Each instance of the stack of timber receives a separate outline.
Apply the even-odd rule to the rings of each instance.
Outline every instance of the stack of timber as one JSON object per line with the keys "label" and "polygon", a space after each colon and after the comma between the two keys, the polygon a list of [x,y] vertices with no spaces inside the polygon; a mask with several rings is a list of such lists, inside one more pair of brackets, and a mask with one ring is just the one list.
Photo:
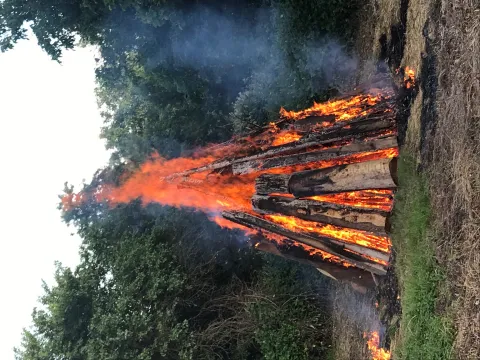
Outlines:
{"label": "stack of timber", "polygon": [[[256,129],[249,134],[231,141],[235,150],[216,161],[203,166],[169,176],[166,181],[187,182],[190,174],[206,172],[236,176],[255,176],[255,193],[251,199],[252,207],[247,210],[222,212],[223,218],[257,231],[252,242],[260,250],[312,265],[331,278],[350,283],[358,289],[365,289],[374,286],[376,276],[386,275],[390,259],[389,220],[395,190],[397,185],[396,158],[398,153],[395,102],[391,89],[380,89],[375,101],[365,102],[364,108],[352,114],[348,108],[327,112],[305,111],[287,115],[266,127]],[[295,140],[278,143],[272,141],[272,134],[295,134]],[[366,89],[361,87],[340,99],[349,99],[365,93]],[[385,79],[379,79],[376,84],[385,84]]]}

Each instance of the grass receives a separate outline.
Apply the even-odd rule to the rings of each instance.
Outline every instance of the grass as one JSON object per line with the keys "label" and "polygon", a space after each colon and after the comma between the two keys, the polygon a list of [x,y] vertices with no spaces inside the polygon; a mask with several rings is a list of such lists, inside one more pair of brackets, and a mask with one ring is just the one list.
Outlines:
{"label": "grass", "polygon": [[342,285],[338,284],[333,290],[332,296],[333,300],[332,323],[332,350],[330,356],[332,360],[369,360],[371,357],[366,346],[366,342],[362,336],[365,331],[377,330],[380,326],[374,306],[372,297],[358,293],[348,285]]}
{"label": "grass", "polygon": [[451,359],[453,340],[452,322],[438,301],[439,296],[445,283],[445,274],[437,263],[435,255],[435,246],[429,228],[431,211],[426,178],[416,172],[416,161],[410,156],[402,154],[399,163],[399,177],[400,187],[396,197],[393,225],[392,241],[397,253],[397,270],[401,292],[402,316],[399,332],[396,337],[394,351],[395,359],[427,360],[432,359]]}
{"label": "grass", "polygon": [[480,359],[480,241],[480,45],[480,10],[478,1],[442,0],[439,9],[441,21],[431,35],[437,57],[438,88],[436,104],[437,116],[435,133],[429,142],[432,154],[432,159],[428,169],[432,193],[432,203],[435,210],[434,221],[440,235],[438,243],[440,259],[447,272],[447,276],[449,280],[455,326],[457,331],[455,342],[455,355],[460,360]]}

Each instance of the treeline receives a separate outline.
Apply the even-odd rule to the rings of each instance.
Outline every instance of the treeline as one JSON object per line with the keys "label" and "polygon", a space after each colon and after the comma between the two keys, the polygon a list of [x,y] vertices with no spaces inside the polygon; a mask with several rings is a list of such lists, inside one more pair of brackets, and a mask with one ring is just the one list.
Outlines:
{"label": "treeline", "polygon": [[[154,151],[168,157],[176,157],[185,150],[223,140],[276,118],[280,106],[297,109],[328,97],[348,82],[355,63],[338,43],[348,44],[354,30],[356,3],[344,0],[198,1],[115,0],[51,1],[4,0],[0,5],[0,46],[5,52],[27,35],[26,26],[31,28],[42,48],[55,60],[60,61],[63,51],[85,44],[97,46],[100,54],[96,71],[98,101],[105,121],[101,135],[113,153],[110,164],[97,172],[85,190],[103,183],[120,183],[122,174],[133,169]],[[24,332],[22,345],[16,350],[17,358],[23,360],[64,359],[302,359],[324,357],[330,341],[327,294],[328,283],[312,269],[257,254],[248,247],[242,233],[223,230],[208,221],[204,215],[187,210],[169,209],[154,203],[144,207],[138,202],[111,208],[94,201],[85,201],[81,206],[61,213],[65,222],[76,226],[83,240],[80,265],[73,271],[58,265],[55,286],[45,289],[40,308],[33,312],[33,328]]]}

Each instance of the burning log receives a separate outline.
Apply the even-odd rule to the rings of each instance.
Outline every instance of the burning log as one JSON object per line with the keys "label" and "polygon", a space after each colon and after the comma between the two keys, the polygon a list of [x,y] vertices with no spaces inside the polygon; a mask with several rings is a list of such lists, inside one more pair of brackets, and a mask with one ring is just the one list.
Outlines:
{"label": "burning log", "polygon": [[341,204],[337,204],[312,200],[304,200],[280,196],[267,196],[255,195],[252,199],[253,208],[257,213],[264,214],[273,214],[278,213],[290,216],[295,216],[301,219],[329,224],[337,226],[363,230],[384,235],[387,224],[387,213],[374,209],[366,209],[346,206]]}
{"label": "burning log", "polygon": [[[385,113],[383,109],[381,112],[346,121],[339,122],[323,130],[308,133],[304,135],[297,141],[293,141],[286,144],[275,146],[268,145],[267,149],[261,146],[249,145],[250,155],[228,159],[221,159],[203,166],[172,174],[165,178],[168,181],[206,171],[217,171],[220,169],[231,167],[235,164],[255,160],[263,159],[281,155],[311,151],[311,149],[318,149],[320,146],[336,142],[349,142],[357,139],[361,140],[367,138],[380,138],[393,135],[396,124],[393,112]],[[318,119],[320,117],[315,116],[310,118]],[[308,119],[298,120],[305,121]],[[270,134],[270,138],[274,135]]]}
{"label": "burning log", "polygon": [[288,166],[328,160],[349,156],[365,152],[393,148],[398,146],[396,137],[391,136],[386,138],[376,139],[365,142],[353,142],[344,146],[329,148],[311,152],[274,157],[266,159],[259,159],[241,162],[233,164],[233,174],[238,175],[274,168],[284,167]]}
{"label": "burning log", "polygon": [[358,268],[352,267],[346,268],[321,259],[315,256],[311,256],[309,252],[301,248],[294,245],[284,246],[275,245],[274,243],[264,239],[258,239],[255,247],[257,250],[270,253],[294,261],[312,266],[318,269],[321,273],[330,278],[337,281],[349,283],[357,290],[364,293],[369,289],[375,286],[374,280],[370,272]]}
{"label": "burning log", "polygon": [[385,158],[383,159],[345,165],[341,165],[318,170],[312,170],[295,173],[289,175],[283,174],[264,174],[259,176],[256,180],[256,190],[257,194],[267,195],[274,193],[290,193],[297,197],[305,197],[324,194],[369,189],[396,189],[396,158],[391,159]]}
{"label": "burning log", "polygon": [[381,265],[370,259],[372,258],[378,259],[377,256],[384,259],[389,256],[376,250],[366,248],[353,244],[345,244],[327,237],[314,236],[299,232],[292,231],[284,227],[267,220],[247,213],[232,211],[223,211],[222,216],[226,219],[242,225],[262,231],[266,231],[297,241],[328,253],[351,265],[355,266],[361,269],[366,270],[378,275],[386,275],[386,269]]}
{"label": "burning log", "polygon": [[[395,128],[396,124],[394,114],[381,112],[381,113],[358,118],[353,120],[340,122],[323,130],[311,131],[303,136],[300,140],[277,146],[271,146],[267,149],[256,149],[262,152],[241,158],[235,159],[238,162],[270,157],[291,152],[297,152],[302,149],[306,148],[349,139],[357,139],[369,136],[375,137],[375,135],[381,137],[381,133]],[[311,117],[317,119],[319,117]]]}

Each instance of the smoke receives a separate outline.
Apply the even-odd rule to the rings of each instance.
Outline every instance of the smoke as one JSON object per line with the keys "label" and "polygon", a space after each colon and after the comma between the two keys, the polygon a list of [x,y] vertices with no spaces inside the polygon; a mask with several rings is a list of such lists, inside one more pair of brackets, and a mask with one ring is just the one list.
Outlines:
{"label": "smoke", "polygon": [[[173,10],[168,13],[168,25],[158,26],[156,31],[139,29],[146,38],[157,37],[156,48],[150,49],[146,61],[147,66],[152,69],[169,64],[178,69],[185,68],[197,71],[200,77],[213,83],[234,99],[258,84],[267,82],[271,91],[263,92],[263,97],[275,97],[279,90],[281,99],[274,99],[275,105],[295,95],[295,98],[311,96],[330,87],[345,88],[345,83],[352,79],[359,61],[347,53],[345,46],[331,36],[323,36],[312,41],[310,37],[293,37],[285,40],[285,33],[289,33],[288,22],[281,10],[274,7],[227,11],[203,6],[195,6],[188,10]],[[130,24],[123,24],[128,28],[135,27]]]}
{"label": "smoke", "polygon": [[251,68],[257,60],[264,58],[271,46],[267,28],[260,25],[269,22],[269,10],[258,10],[247,19],[243,18],[235,18],[208,8],[198,7],[185,15],[182,31],[177,33],[172,40],[172,52],[175,59],[181,63],[198,69],[203,68],[226,68],[237,71],[246,67]]}
{"label": "smoke", "polygon": [[318,88],[325,87],[332,87],[337,89],[341,92],[346,92],[352,85],[354,81],[354,76],[358,68],[358,58],[346,53],[345,46],[340,45],[338,41],[329,38],[315,45],[311,44],[304,47],[303,52],[305,55],[305,71],[313,78],[321,78],[324,84],[317,84]]}
{"label": "smoke", "polygon": [[334,286],[333,290],[330,294],[331,300],[333,307],[333,323],[340,335],[345,336],[345,340],[350,336],[357,336],[365,332],[379,331],[381,339],[384,335],[385,331],[385,326],[381,323],[378,311],[374,305],[375,301],[373,293],[361,294],[354,290],[348,285],[338,284]]}

